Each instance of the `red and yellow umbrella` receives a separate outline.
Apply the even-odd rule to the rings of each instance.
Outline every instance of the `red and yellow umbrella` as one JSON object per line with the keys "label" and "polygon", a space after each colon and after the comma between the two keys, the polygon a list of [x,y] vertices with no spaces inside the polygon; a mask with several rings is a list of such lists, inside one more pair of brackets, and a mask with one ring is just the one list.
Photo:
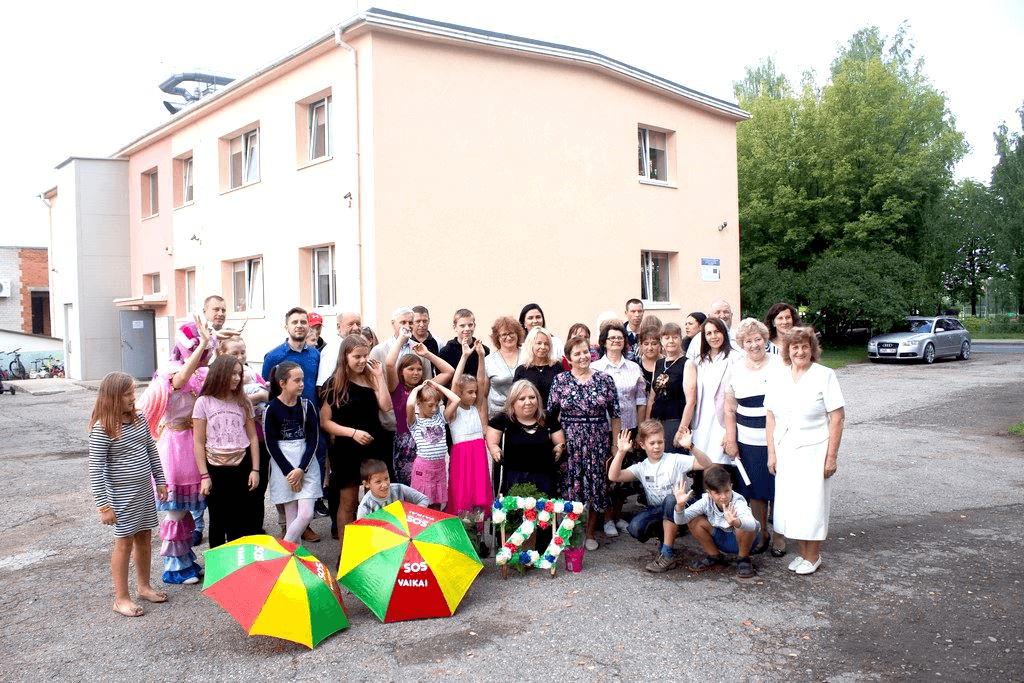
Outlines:
{"label": "red and yellow umbrella", "polygon": [[265,535],[245,536],[205,552],[206,567],[203,593],[222,606],[251,635],[267,635],[292,641],[312,648],[329,635],[348,627],[347,615],[338,586],[329,569],[302,546]]}
{"label": "red and yellow umbrella", "polygon": [[363,601],[377,617],[386,622],[452,615],[483,566],[459,518],[437,511],[399,501],[391,504],[346,527],[337,580]]}

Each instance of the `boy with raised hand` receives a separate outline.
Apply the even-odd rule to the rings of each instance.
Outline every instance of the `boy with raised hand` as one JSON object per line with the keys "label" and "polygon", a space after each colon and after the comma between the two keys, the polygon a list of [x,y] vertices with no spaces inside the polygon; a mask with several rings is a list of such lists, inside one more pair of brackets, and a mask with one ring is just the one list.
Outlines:
{"label": "boy with raised hand", "polygon": [[760,527],[743,496],[733,492],[730,474],[721,467],[715,466],[706,470],[704,474],[705,492],[700,499],[688,506],[685,505],[685,481],[680,489],[677,485],[674,520],[677,525],[686,524],[690,532],[707,555],[688,568],[692,572],[722,569],[727,565],[723,552],[738,554],[737,577],[748,580],[757,574],[750,557],[750,551],[760,535]]}
{"label": "boy with raised hand", "polygon": [[[677,502],[674,486],[688,471],[712,467],[709,458],[700,451],[693,450],[691,455],[679,453],[665,453],[665,433],[662,424],[656,420],[646,420],[637,427],[638,444],[646,454],[646,459],[623,470],[621,466],[625,455],[633,448],[628,430],[623,430],[618,437],[616,452],[609,469],[609,480],[622,483],[639,481],[644,488],[648,505],[634,516],[628,527],[629,533],[643,544],[651,537],[650,526],[658,524],[662,525],[663,539],[658,556],[645,567],[647,571],[659,573],[672,569],[675,565],[673,545],[678,533],[678,527],[673,517]],[[687,433],[685,446],[689,447],[692,442]],[[686,502],[684,485],[682,502]]]}

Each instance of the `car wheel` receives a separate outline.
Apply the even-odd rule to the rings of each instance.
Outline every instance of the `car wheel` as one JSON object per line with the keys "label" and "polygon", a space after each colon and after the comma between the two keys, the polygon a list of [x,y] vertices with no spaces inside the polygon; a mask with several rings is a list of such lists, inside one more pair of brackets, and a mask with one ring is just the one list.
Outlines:
{"label": "car wheel", "polygon": [[959,359],[966,360],[970,359],[971,355],[970,341],[964,341],[962,344],[959,356]]}
{"label": "car wheel", "polygon": [[933,343],[928,343],[925,348],[922,357],[925,364],[932,364],[935,359],[935,351]]}

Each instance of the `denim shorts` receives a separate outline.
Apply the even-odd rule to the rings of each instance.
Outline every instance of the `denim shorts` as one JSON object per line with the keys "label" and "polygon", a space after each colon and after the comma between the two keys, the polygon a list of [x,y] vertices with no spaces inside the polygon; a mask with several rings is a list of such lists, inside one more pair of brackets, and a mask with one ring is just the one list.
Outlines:
{"label": "denim shorts", "polygon": [[[712,538],[717,548],[724,553],[739,554],[739,549],[734,531],[729,531],[716,527],[713,530]],[[755,538],[752,547],[756,547],[759,541],[760,535],[760,523],[755,521],[757,525]]]}

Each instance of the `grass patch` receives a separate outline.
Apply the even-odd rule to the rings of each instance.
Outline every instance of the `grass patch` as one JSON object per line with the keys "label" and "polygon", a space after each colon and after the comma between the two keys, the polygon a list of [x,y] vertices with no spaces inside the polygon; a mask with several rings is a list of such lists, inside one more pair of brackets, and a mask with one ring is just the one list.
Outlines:
{"label": "grass patch", "polygon": [[1024,422],[1020,422],[1012,426],[1008,429],[1008,433],[1022,435],[1024,435]]}
{"label": "grass patch", "polygon": [[867,356],[866,345],[862,344],[848,346],[835,348],[823,348],[822,353],[821,364],[832,369],[839,369],[851,363],[861,361],[867,360]]}

